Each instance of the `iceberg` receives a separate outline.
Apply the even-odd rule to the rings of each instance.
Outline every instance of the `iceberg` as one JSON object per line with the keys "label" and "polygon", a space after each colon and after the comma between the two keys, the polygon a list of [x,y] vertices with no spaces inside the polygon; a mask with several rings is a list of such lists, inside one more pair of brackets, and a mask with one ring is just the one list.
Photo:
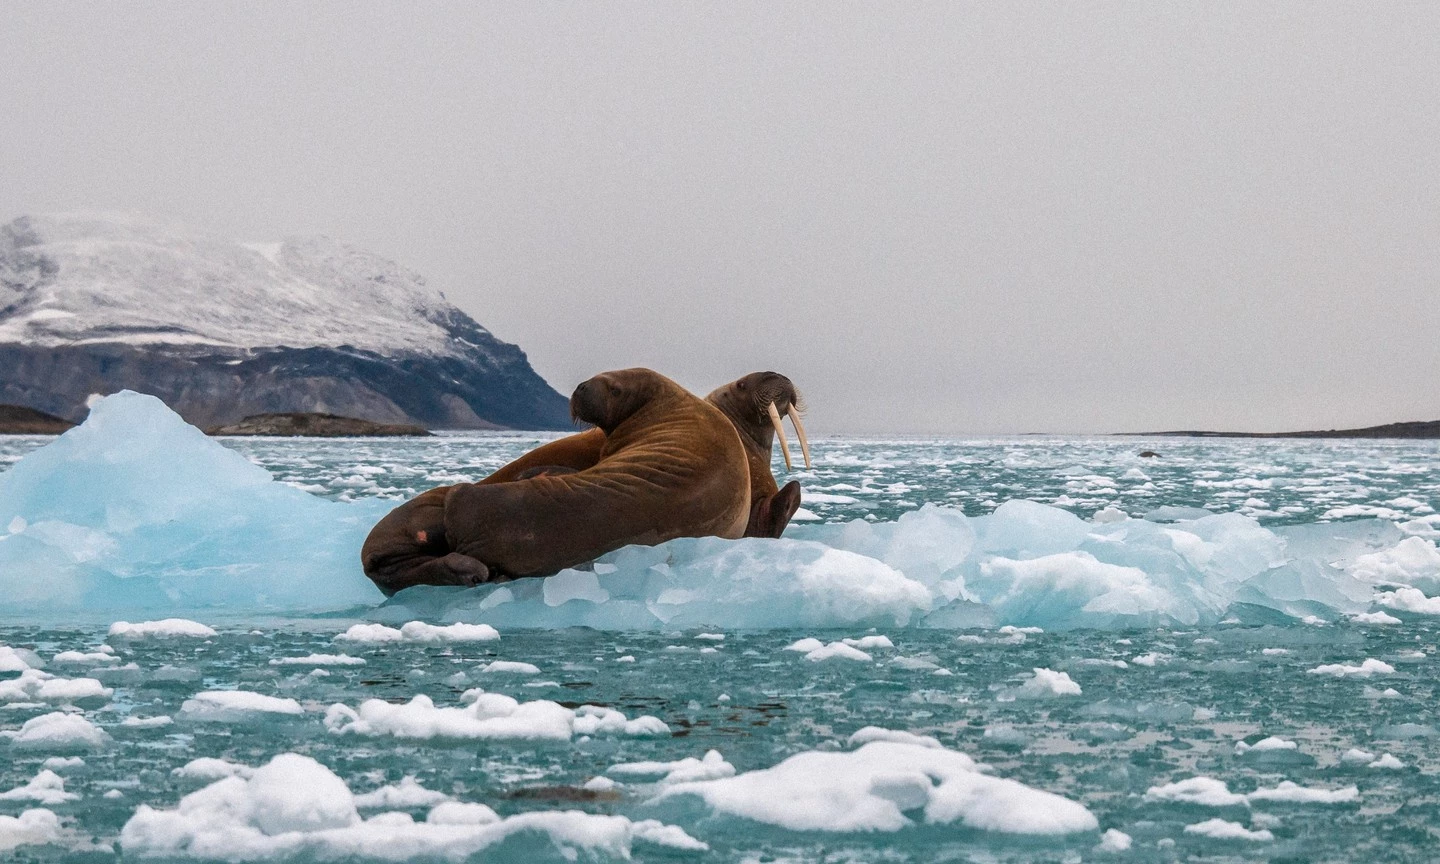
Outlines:
{"label": "iceberg", "polygon": [[[497,628],[591,627],[614,630],[700,630],[1033,627],[1054,629],[1212,625],[1224,620],[1257,621],[1375,615],[1377,605],[1424,612],[1440,566],[1434,544],[1377,519],[1267,528],[1245,515],[1172,508],[1140,520],[1116,511],[1095,522],[1038,502],[1012,499],[985,516],[967,516],[957,508],[928,504],[891,520],[792,524],[782,539],[684,538],[653,547],[627,547],[553,576],[471,588],[414,587],[386,601],[360,570],[358,551],[368,531],[395,503],[386,499],[328,500],[274,479],[266,470],[191,427],[156,398],[126,391],[96,401],[87,420],[0,474],[0,612],[14,617],[89,614],[113,620],[126,610],[167,613],[313,615],[341,611],[369,622],[347,631],[342,642],[465,642],[498,638]],[[213,634],[206,625],[168,619],[137,625],[117,623],[112,638]],[[0,660],[9,668],[21,663],[9,654]]]}

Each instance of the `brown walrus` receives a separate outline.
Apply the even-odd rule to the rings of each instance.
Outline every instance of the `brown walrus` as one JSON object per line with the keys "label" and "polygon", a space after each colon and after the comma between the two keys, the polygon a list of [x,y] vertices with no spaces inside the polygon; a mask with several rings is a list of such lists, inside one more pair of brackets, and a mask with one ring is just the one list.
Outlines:
{"label": "brown walrus", "polygon": [[598,428],[540,448],[479,483],[433,489],[391,512],[375,526],[361,550],[365,573],[388,595],[415,584],[476,584],[493,579],[548,575],[629,544],[653,545],[681,536],[743,537],[750,511],[748,455],[734,427],[720,410],[650,369],[629,369],[597,375],[577,387],[571,399],[572,416]]}
{"label": "brown walrus", "polygon": [[754,372],[711,392],[705,400],[721,409],[734,425],[746,450],[750,473],[751,509],[745,536],[779,538],[801,504],[801,486],[794,480],[779,488],[770,467],[774,439],[778,436],[787,470],[791,467],[791,457],[781,421],[781,415],[788,416],[795,428],[806,468],[811,468],[810,446],[800,415],[799,395],[791,380],[777,372]]}

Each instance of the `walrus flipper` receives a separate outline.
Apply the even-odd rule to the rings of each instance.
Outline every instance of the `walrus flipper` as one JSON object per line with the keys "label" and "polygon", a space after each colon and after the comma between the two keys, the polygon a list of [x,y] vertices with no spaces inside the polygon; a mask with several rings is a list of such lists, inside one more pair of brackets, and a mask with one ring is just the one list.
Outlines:
{"label": "walrus flipper", "polygon": [[481,561],[452,553],[445,533],[444,501],[450,487],[440,487],[426,492],[392,510],[371,531],[362,547],[361,562],[365,573],[387,597],[406,588],[421,584],[470,586],[490,581],[490,571]]}
{"label": "walrus flipper", "polygon": [[797,481],[790,481],[773,496],[758,499],[753,503],[750,519],[745,532],[746,537],[780,538],[801,504],[801,487]]}

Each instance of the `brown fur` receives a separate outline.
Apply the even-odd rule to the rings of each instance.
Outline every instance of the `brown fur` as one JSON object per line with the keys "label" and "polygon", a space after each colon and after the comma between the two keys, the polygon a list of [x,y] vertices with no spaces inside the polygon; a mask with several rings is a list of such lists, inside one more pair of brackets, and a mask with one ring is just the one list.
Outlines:
{"label": "brown fur", "polygon": [[[457,485],[445,495],[444,516],[446,537],[453,551],[483,562],[492,569],[511,577],[547,575],[629,544],[654,545],[673,538],[691,536],[743,537],[750,513],[750,482],[745,451],[735,430],[720,411],[663,376],[648,369],[630,369],[598,375],[576,388],[571,407],[576,418],[596,425],[605,438],[596,463],[573,473],[547,475],[502,482]],[[581,452],[596,441],[593,431],[577,436],[564,453]],[[550,454],[539,454],[529,466],[550,464]]]}
{"label": "brown fur", "polygon": [[782,488],[778,486],[771,469],[775,433],[766,407],[773,402],[782,418],[793,404],[799,407],[799,393],[787,377],[773,372],[758,372],[747,375],[711,392],[705,400],[720,409],[736,428],[746,452],[751,484],[751,512],[744,536],[779,538],[802,502],[799,482],[792,480]]}

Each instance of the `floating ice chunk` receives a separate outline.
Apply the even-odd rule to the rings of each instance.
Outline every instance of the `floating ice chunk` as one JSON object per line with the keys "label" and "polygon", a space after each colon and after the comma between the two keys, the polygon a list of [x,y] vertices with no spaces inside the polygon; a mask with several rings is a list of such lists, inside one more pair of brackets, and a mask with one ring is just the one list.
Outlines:
{"label": "floating ice chunk", "polygon": [[624,817],[595,815],[574,811],[523,813],[501,819],[484,805],[447,802],[436,805],[425,822],[417,823],[404,812],[386,812],[361,821],[353,795],[342,779],[310,758],[289,752],[278,756],[248,779],[230,776],[184,797],[174,810],[158,810],[142,804],[120,831],[120,844],[128,856],[226,860],[230,861],[358,858],[392,860],[466,860],[517,835],[534,835],[547,841],[560,856],[573,861],[583,854],[629,859],[635,841],[695,850],[709,848],[677,828],[650,821],[633,823]]}
{"label": "floating ice chunk", "polygon": [[582,784],[581,788],[592,791],[601,792],[607,792],[623,786],[619,782],[604,776],[596,776]]}
{"label": "floating ice chunk", "polygon": [[120,725],[126,728],[151,729],[165,727],[174,724],[173,718],[165,715],[158,715],[149,717],[139,717],[131,716],[124,719]]}
{"label": "floating ice chunk", "polygon": [[18,817],[0,815],[0,851],[10,851],[20,846],[55,843],[61,840],[61,831],[59,817],[48,809],[36,808],[26,810]]}
{"label": "floating ice chunk", "polygon": [[86,763],[83,758],[76,756],[69,757],[51,757],[46,759],[42,764],[43,768],[55,771],[66,771],[85,767]]}
{"label": "floating ice chunk", "polygon": [[571,601],[581,601],[599,604],[607,602],[612,595],[601,587],[596,573],[569,569],[542,580],[542,593],[545,605],[555,608]]}
{"label": "floating ice chunk", "polygon": [[60,665],[77,665],[86,666],[119,664],[123,660],[113,654],[101,651],[93,652],[65,651],[57,654],[53,657],[51,662]]}
{"label": "floating ice chunk", "polygon": [[1397,770],[1406,767],[1401,761],[1388,752],[1367,765],[1372,769]]}
{"label": "floating ice chunk", "polygon": [[1354,623],[1372,625],[1390,625],[1403,623],[1400,619],[1381,611],[1369,613],[1360,613],[1350,616],[1350,620]]}
{"label": "floating ice chunk", "polygon": [[1043,668],[1035,668],[1031,677],[1027,679],[1019,686],[1007,692],[1017,699],[1040,699],[1064,696],[1079,696],[1082,692],[1080,685],[1071,679],[1067,673]]}
{"label": "floating ice chunk", "polygon": [[356,624],[335,637],[335,641],[377,644],[405,642],[430,644],[492,641],[500,638],[499,632],[491,625],[459,623],[441,626],[418,621],[410,621],[398,629],[379,624]]}
{"label": "floating ice chunk", "polygon": [[[361,574],[356,553],[370,527],[394,505],[382,499],[345,503],[326,500],[274,480],[268,472],[189,425],[156,398],[127,391],[96,401],[85,423],[28,454],[0,475],[0,526],[19,516],[28,523],[23,532],[0,540],[0,610],[44,609],[190,609],[213,606],[303,610],[333,609],[381,600],[380,592]],[[294,578],[296,560],[304,559],[304,579]],[[43,581],[28,577],[35,571],[47,574]]]}
{"label": "floating ice chunk", "polygon": [[807,653],[822,648],[825,643],[818,639],[813,637],[807,637],[796,641],[785,647],[783,650],[803,653]]}
{"label": "floating ice chunk", "polygon": [[365,659],[342,654],[313,654],[300,657],[288,657],[271,659],[268,664],[276,666],[288,665],[303,666],[355,666],[367,664]]}
{"label": "floating ice chunk", "polygon": [[852,734],[847,741],[848,746],[855,747],[875,741],[886,741],[936,749],[944,749],[939,741],[931,736],[925,736],[901,730],[891,730],[873,726],[866,726]]}
{"label": "floating ice chunk", "polygon": [[471,802],[464,802],[448,800],[435,805],[427,815],[426,822],[433,825],[487,825],[502,821],[494,810],[483,804]]}
{"label": "floating ice chunk", "polygon": [[11,746],[16,749],[37,750],[47,750],[60,753],[101,749],[112,741],[109,735],[81,715],[53,712],[32,718],[24,723],[18,732],[2,733],[11,738]]}
{"label": "floating ice chunk", "polygon": [[1130,835],[1115,829],[1108,829],[1101,835],[1101,840],[1096,849],[1102,852],[1118,853],[1127,851],[1132,847],[1133,841]]}
{"label": "floating ice chunk", "polygon": [[247,778],[253,774],[253,768],[222,759],[210,757],[202,757],[193,760],[181,767],[172,770],[172,775],[183,778],[212,781],[234,776]]}
{"label": "floating ice chunk", "polygon": [[842,640],[844,644],[863,650],[884,649],[894,649],[894,645],[888,637],[883,635],[870,635],[858,638],[846,638]]}
{"label": "floating ice chunk", "polygon": [[1440,592],[1440,551],[1433,541],[1416,536],[1403,539],[1391,548],[1368,554],[1357,556],[1349,566],[1348,571],[1358,579],[1372,584],[1391,585],[1405,585],[1435,593]]}
{"label": "floating ice chunk", "polygon": [[26,649],[0,645],[0,673],[21,672],[30,668],[42,668],[46,663],[34,652]]}
{"label": "floating ice chunk", "polygon": [[196,694],[182,703],[180,714],[185,720],[205,722],[240,722],[253,721],[275,715],[302,715],[305,711],[295,699],[275,697],[248,691],[208,691]]}
{"label": "floating ice chunk", "polygon": [[709,749],[701,760],[691,757],[669,762],[658,762],[654,761],[614,764],[606,772],[626,776],[658,777],[658,783],[664,785],[685,782],[706,781],[734,776],[736,772],[734,766],[726,761],[718,751]]}
{"label": "floating ice chunk", "polygon": [[168,618],[163,620],[134,623],[119,620],[109,627],[109,636],[122,639],[169,638],[175,637],[206,638],[215,636],[216,632],[213,628],[188,619],[176,618]]}
{"label": "floating ice chunk", "polygon": [[1434,597],[1426,597],[1419,589],[1408,587],[1402,587],[1393,592],[1380,593],[1376,595],[1374,599],[1377,604],[1400,611],[1429,615],[1440,615],[1440,596]]}
{"label": "floating ice chunk", "polygon": [[724,641],[725,637],[725,633],[701,633],[694,636],[698,640],[704,640],[720,642]]}
{"label": "floating ice chunk", "polygon": [[1098,829],[1096,819],[1084,806],[1063,797],[978,772],[975,762],[960,752],[878,740],[850,752],[803,752],[772,767],[722,779],[674,784],[663,789],[653,803],[660,804],[673,799],[699,798],[715,812],[800,831],[896,831],[915,824],[906,812],[920,811],[926,824],[959,823],[974,829],[1023,834],[1060,834]]}
{"label": "floating ice chunk", "polygon": [[1248,803],[1244,795],[1231,792],[1223,781],[1211,777],[1198,776],[1172,783],[1150,787],[1145,794],[1145,800],[1172,802],[1212,807],[1244,806]]}
{"label": "floating ice chunk", "polygon": [[413,775],[407,775],[397,784],[384,786],[370,792],[354,796],[355,807],[363,809],[383,808],[400,809],[413,809],[423,807],[431,807],[450,800],[450,796],[438,791],[424,788]]}
{"label": "floating ice chunk", "polygon": [[49,769],[42,769],[38,774],[24,785],[0,794],[0,801],[20,801],[24,800],[35,801],[48,806],[78,800],[81,796],[65,791],[63,778]]}
{"label": "floating ice chunk", "polygon": [[1368,678],[1377,675],[1388,675],[1396,673],[1394,667],[1387,663],[1369,657],[1358,666],[1342,664],[1327,664],[1308,670],[1308,674],[1327,675],[1341,678],[1348,677]]}
{"label": "floating ice chunk", "polygon": [[481,668],[481,672],[489,674],[509,674],[532,675],[539,674],[541,670],[536,666],[527,662],[498,660],[490,663]]}
{"label": "floating ice chunk", "polygon": [[1341,762],[1345,764],[1363,764],[1367,765],[1375,760],[1376,757],[1373,753],[1356,748],[1349,748],[1341,757]]}
{"label": "floating ice chunk", "polygon": [[806,660],[817,662],[835,659],[841,659],[860,662],[870,662],[874,659],[870,654],[840,642],[831,642],[826,645],[813,649],[804,655]]}
{"label": "floating ice chunk", "polygon": [[1198,835],[1221,840],[1241,840],[1259,842],[1265,842],[1274,840],[1273,833],[1267,829],[1251,830],[1238,823],[1217,818],[1213,818],[1204,822],[1188,825],[1184,829],[1185,833]]}
{"label": "floating ice chunk", "polygon": [[416,695],[409,703],[397,705],[379,700],[366,700],[356,710],[338,702],[329,708],[323,722],[332,733],[419,739],[569,740],[574,735],[616,734],[637,736],[669,733],[668,727],[656,718],[647,716],[629,720],[621,712],[595,706],[581,706],[573,711],[551,701],[539,700],[523,703],[504,695],[469,691],[474,694],[471,704],[462,707],[437,707],[427,695]]}
{"label": "floating ice chunk", "polygon": [[1244,755],[1252,752],[1261,753],[1280,751],[1298,751],[1298,745],[1295,741],[1273,736],[1269,736],[1253,744],[1242,741],[1237,742],[1234,749],[1235,755]]}
{"label": "floating ice chunk", "polygon": [[1260,788],[1246,795],[1247,800],[1253,802],[1258,801],[1296,803],[1335,804],[1353,802],[1359,798],[1359,789],[1353,785],[1333,790],[1320,789],[1300,786],[1292,781],[1283,781],[1276,786],[1268,788]]}
{"label": "floating ice chunk", "polygon": [[454,623],[447,625],[433,625],[420,621],[411,621],[399,628],[404,641],[422,643],[460,643],[493,641],[500,638],[500,633],[492,626],[485,624]]}
{"label": "floating ice chunk", "polygon": [[70,679],[57,677],[37,669],[26,669],[16,678],[0,682],[0,703],[28,703],[75,704],[89,702],[102,702],[113,694],[113,690],[95,679],[87,678]]}

